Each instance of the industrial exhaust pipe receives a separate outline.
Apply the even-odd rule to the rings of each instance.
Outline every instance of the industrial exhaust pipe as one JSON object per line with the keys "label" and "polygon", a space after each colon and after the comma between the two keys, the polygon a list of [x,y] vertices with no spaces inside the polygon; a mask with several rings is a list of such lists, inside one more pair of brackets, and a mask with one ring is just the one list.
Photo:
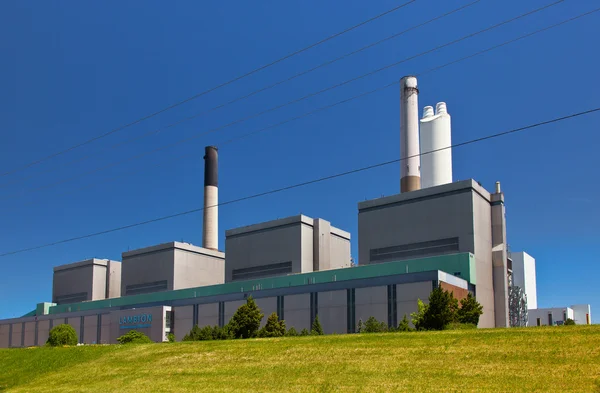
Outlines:
{"label": "industrial exhaust pipe", "polygon": [[205,154],[204,158],[205,162],[204,183],[204,201],[203,238],[202,246],[207,249],[218,250],[218,151],[216,146],[207,146],[205,149]]}
{"label": "industrial exhaust pipe", "polygon": [[400,163],[401,169],[401,192],[410,192],[421,188],[420,170],[419,124],[418,92],[416,76],[404,76],[400,82],[400,139],[401,159]]}

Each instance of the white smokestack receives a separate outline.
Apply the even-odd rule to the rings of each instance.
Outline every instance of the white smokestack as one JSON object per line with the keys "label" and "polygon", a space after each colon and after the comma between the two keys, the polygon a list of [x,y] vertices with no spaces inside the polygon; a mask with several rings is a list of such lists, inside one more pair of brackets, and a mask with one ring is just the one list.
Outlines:
{"label": "white smokestack", "polygon": [[420,122],[421,162],[421,183],[423,188],[426,188],[449,183],[452,183],[452,153],[450,148],[451,144],[451,118],[447,111],[446,103],[441,102],[436,105],[436,112],[434,115],[432,106],[425,107],[423,111],[423,117]]}
{"label": "white smokestack", "polygon": [[401,192],[407,192],[420,189],[421,185],[420,176],[419,122],[418,105],[418,96],[417,79],[413,76],[404,76],[400,82],[400,92],[401,96],[400,111],[401,167]]}
{"label": "white smokestack", "polygon": [[204,158],[205,162],[204,185],[204,201],[203,238],[203,247],[209,249],[218,250],[218,152],[216,147],[208,145],[205,149],[205,154]]}

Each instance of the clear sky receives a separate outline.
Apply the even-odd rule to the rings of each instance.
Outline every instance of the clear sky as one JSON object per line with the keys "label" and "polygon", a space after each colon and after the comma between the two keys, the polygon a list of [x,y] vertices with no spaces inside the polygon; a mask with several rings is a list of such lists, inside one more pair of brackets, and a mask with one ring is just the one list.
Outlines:
{"label": "clear sky", "polygon": [[[417,0],[413,4],[245,79],[62,156],[0,178],[0,253],[42,244],[192,209],[202,205],[204,145],[220,145],[220,194],[221,202],[399,157],[399,90],[393,87],[222,146],[230,138],[259,129],[439,65],[598,7],[596,0],[569,0],[529,17],[303,101],[164,150],[122,162],[150,150],[223,125],[387,65],[552,2],[548,1],[483,0],[463,11],[260,94],[132,142],[127,141],[290,76],[456,8],[470,0]],[[42,2],[0,1],[0,174],[98,135],[226,81],[398,5],[400,1],[249,1]],[[508,237],[512,251],[524,250],[536,258],[539,307],[591,303],[594,322],[600,322],[599,262],[600,230],[598,128],[600,113],[454,150],[454,180],[474,178],[490,190],[499,179],[506,197]],[[600,12],[419,78],[420,107],[446,100],[453,122],[453,143],[600,106],[599,58]],[[38,302],[51,300],[52,266],[94,257],[120,260],[123,251],[175,240],[201,244],[202,213],[198,213],[71,243],[0,258],[0,318],[16,317],[32,310]],[[352,233],[352,254],[357,257],[357,202],[399,192],[399,165],[394,165],[220,208],[220,246],[224,249],[224,230],[301,213],[323,218]],[[87,173],[114,163],[110,168]]]}

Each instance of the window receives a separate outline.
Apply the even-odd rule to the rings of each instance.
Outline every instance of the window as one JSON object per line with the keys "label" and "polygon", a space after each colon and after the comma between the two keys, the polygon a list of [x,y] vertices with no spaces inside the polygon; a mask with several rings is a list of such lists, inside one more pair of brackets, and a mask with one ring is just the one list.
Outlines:
{"label": "window", "polygon": [[165,331],[168,333],[172,331],[173,326],[173,311],[166,311],[165,318]]}
{"label": "window", "polygon": [[537,326],[541,326],[541,318],[537,318]]}
{"label": "window", "polygon": [[401,245],[370,250],[370,262],[381,262],[399,260],[416,257],[434,255],[439,255],[459,252],[459,239],[455,237],[445,239]]}
{"label": "window", "polygon": [[148,283],[129,285],[127,285],[126,290],[126,296],[141,294],[156,292],[167,291],[167,279],[162,281],[152,282]]}
{"label": "window", "polygon": [[567,313],[565,312],[567,311],[563,312],[563,321],[565,321],[566,323],[567,317]]}
{"label": "window", "polygon": [[549,326],[553,326],[553,320],[552,313],[549,313],[548,316],[548,324]]}
{"label": "window", "polygon": [[232,280],[242,280],[254,278],[272,276],[288,274],[292,272],[292,261],[287,261],[289,262],[278,263],[253,267],[248,268],[236,269],[232,271]]}
{"label": "window", "polygon": [[58,305],[62,304],[66,304],[82,302],[88,300],[88,296],[87,292],[83,292],[79,293],[71,294],[59,296],[58,295],[55,299],[54,303],[58,304]]}

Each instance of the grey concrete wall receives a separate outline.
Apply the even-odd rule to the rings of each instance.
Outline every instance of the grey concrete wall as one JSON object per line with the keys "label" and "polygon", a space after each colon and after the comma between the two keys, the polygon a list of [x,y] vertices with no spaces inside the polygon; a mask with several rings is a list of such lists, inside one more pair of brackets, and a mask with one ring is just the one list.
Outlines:
{"label": "grey concrete wall", "polygon": [[126,287],[129,285],[135,285],[167,280],[167,290],[173,290],[174,264],[174,256],[175,252],[173,248],[161,249],[142,254],[128,256],[127,253],[123,253],[121,284],[121,295],[126,296]]}
{"label": "grey concrete wall", "polygon": [[432,282],[428,281],[427,282],[407,283],[409,284],[396,285],[397,318],[399,323],[406,314],[408,320],[411,321],[410,313],[418,311],[418,299],[420,299],[426,304],[428,303],[428,299],[433,287]]}
{"label": "grey concrete wall", "polygon": [[97,344],[98,319],[98,315],[93,315],[89,316],[84,316],[84,326],[83,343],[88,344]]}
{"label": "grey concrete wall", "polygon": [[320,292],[318,296],[318,313],[319,319],[325,334],[340,334],[347,333],[347,290],[342,290],[340,291],[336,291]]}
{"label": "grey concrete wall", "polygon": [[[211,304],[202,304],[198,305],[198,324],[200,327],[207,326],[218,326],[219,322],[219,303],[213,303]],[[228,321],[226,318],[225,325]]]}
{"label": "grey concrete wall", "polygon": [[474,224],[473,229],[474,233],[475,247],[473,252],[476,265],[476,297],[478,301],[483,307],[483,313],[480,318],[479,327],[495,327],[494,297],[493,284],[492,255],[492,237],[491,208],[490,203],[476,194],[472,194],[472,198],[474,217]]}
{"label": "grey concrete wall", "polygon": [[224,278],[225,262],[223,258],[218,258],[207,255],[203,255],[185,250],[175,249],[175,260],[173,289],[181,289],[220,284],[224,283]]}
{"label": "grey concrete wall", "polygon": [[[301,273],[304,268],[312,272],[312,243],[301,246],[301,238],[302,228],[306,225],[299,222],[290,226],[272,228],[226,237],[226,247],[225,278],[226,282],[232,281],[232,270],[292,261],[292,273]],[[301,248],[305,249],[310,247],[310,268],[304,263]]]}
{"label": "grey concrete wall", "polygon": [[86,292],[87,296],[86,300],[92,300],[93,290],[93,277],[94,269],[92,263],[66,270],[55,271],[53,275],[53,285],[52,302],[56,303],[57,297]]}
{"label": "grey concrete wall", "polygon": [[0,348],[8,348],[9,346],[9,337],[10,325],[8,324],[2,324],[4,325],[0,325]]}
{"label": "grey concrete wall", "polygon": [[492,230],[492,255],[493,275],[494,297],[495,323],[496,327],[509,327],[508,294],[507,259],[507,250],[506,227],[504,199],[503,193],[492,194],[491,220]]}
{"label": "grey concrete wall", "polygon": [[351,244],[349,240],[340,237],[332,234],[330,237],[330,247],[331,249],[330,254],[331,258],[330,267],[332,269],[336,269],[345,267],[349,267],[351,264]]}
{"label": "grey concrete wall", "polygon": [[121,285],[122,263],[114,261],[110,261],[107,269],[108,273],[108,280],[107,297],[112,298],[121,297]]}
{"label": "grey concrete wall", "polygon": [[301,294],[297,295],[284,296],[284,319],[286,323],[286,327],[289,328],[293,327],[299,332],[305,328],[310,330],[310,294]]}
{"label": "grey concrete wall", "polygon": [[91,296],[91,300],[100,300],[106,298],[107,278],[107,266],[93,265],[92,290]]}
{"label": "grey concrete wall", "polygon": [[314,261],[313,266],[313,271],[326,270],[331,269],[331,238],[330,234],[331,230],[331,225],[328,221],[321,219],[314,219],[313,230],[313,248],[314,246],[313,257]]}
{"label": "grey concrete wall", "polygon": [[112,343],[111,338],[111,319],[110,314],[103,314],[101,318],[101,328],[100,343],[98,344],[107,344]]}
{"label": "grey concrete wall", "polygon": [[314,241],[313,226],[303,225],[301,227],[301,272],[305,273],[308,272],[312,272],[314,268],[314,254],[315,248]]}
{"label": "grey concrete wall", "polygon": [[194,306],[184,306],[180,307],[175,307],[174,310],[175,321],[174,326],[174,331],[175,337],[177,341],[181,341],[185,335],[189,333],[193,326],[193,312]]}
{"label": "grey concrete wall", "polygon": [[[264,314],[263,318],[261,322],[261,329],[265,325],[268,318],[273,312],[277,312],[277,297],[270,297],[268,298],[262,298],[256,299],[256,305],[260,308],[262,313]],[[284,312],[285,314],[285,309]]]}
{"label": "grey concrete wall", "polygon": [[35,345],[35,325],[36,325],[35,321],[31,321],[33,322],[29,322],[25,323],[25,327],[24,344],[25,347],[30,347]]}
{"label": "grey concrete wall", "polygon": [[13,323],[12,326],[12,347],[21,347],[22,345],[22,323]]}
{"label": "grey concrete wall", "polygon": [[[38,346],[44,346],[49,336],[49,327],[50,321],[48,320],[43,320],[38,322]],[[0,347],[2,347],[1,344]]]}
{"label": "grey concrete wall", "polygon": [[78,343],[82,342],[79,340],[80,336],[81,326],[81,321],[79,316],[75,317],[72,317],[68,318],[67,323],[75,329],[77,335]]}
{"label": "grey concrete wall", "polygon": [[224,317],[224,323],[227,324],[240,306],[246,304],[246,300],[239,300],[241,301],[237,301],[225,302]]}
{"label": "grey concrete wall", "polygon": [[387,323],[388,319],[387,285],[379,287],[357,288],[355,291],[355,311],[356,325],[358,328],[358,323],[361,318],[364,323],[371,316],[375,317],[378,321]]}

